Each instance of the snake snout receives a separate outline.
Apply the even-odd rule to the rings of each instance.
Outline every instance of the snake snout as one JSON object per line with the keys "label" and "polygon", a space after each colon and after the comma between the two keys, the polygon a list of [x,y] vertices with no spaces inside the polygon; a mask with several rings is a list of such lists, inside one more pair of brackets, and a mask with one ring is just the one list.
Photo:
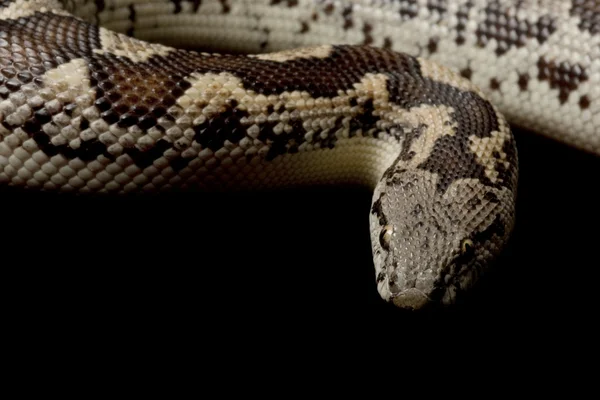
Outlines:
{"label": "snake snout", "polygon": [[432,303],[432,300],[424,293],[420,290],[415,288],[410,288],[401,292],[393,297],[392,300],[393,304],[398,307],[403,309],[414,310],[419,310]]}

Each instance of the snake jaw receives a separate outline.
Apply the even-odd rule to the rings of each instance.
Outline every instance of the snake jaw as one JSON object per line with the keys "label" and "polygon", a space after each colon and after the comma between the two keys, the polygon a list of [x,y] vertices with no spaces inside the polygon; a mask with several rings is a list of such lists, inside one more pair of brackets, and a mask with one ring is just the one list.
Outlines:
{"label": "snake jaw", "polygon": [[[430,261],[422,264],[416,263],[414,259],[404,257],[404,262],[400,265],[398,260],[403,258],[392,249],[387,255],[384,278],[379,290],[382,297],[399,308],[412,311],[417,311],[427,308],[443,305],[454,305],[461,283],[462,272],[472,269],[472,262],[465,264],[460,263],[460,255],[447,257],[431,258]],[[456,249],[451,253],[456,254]]]}
{"label": "snake jaw", "polygon": [[391,300],[395,306],[403,309],[416,310],[421,309],[428,305],[432,303],[432,299],[423,292],[418,289],[414,288],[410,288],[403,291],[397,294],[391,296]]}
{"label": "snake jaw", "polygon": [[[413,311],[417,311],[427,308],[442,306],[450,306],[456,303],[459,294],[472,286],[476,281],[477,272],[482,268],[478,262],[478,258],[474,257],[467,260],[458,255],[446,260],[445,267],[436,268],[437,273],[431,273],[434,269],[405,266],[399,268],[396,263],[394,268],[387,268],[391,271],[385,273],[385,278],[379,288],[382,298],[402,309]],[[410,271],[419,270],[416,277]],[[414,278],[408,278],[412,274]]]}
{"label": "snake jaw", "polygon": [[[407,286],[408,282],[406,274],[398,267],[397,263],[392,261],[392,263],[395,267],[387,275],[386,283],[389,294],[389,299],[396,307],[412,311],[420,310],[433,303],[433,299],[424,291],[428,289],[424,287],[419,288]],[[393,249],[388,256],[394,258]]]}

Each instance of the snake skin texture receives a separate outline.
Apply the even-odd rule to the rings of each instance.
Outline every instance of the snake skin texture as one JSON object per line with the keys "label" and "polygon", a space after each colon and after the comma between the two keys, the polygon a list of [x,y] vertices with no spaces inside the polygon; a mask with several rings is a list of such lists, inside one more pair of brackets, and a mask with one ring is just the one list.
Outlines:
{"label": "snake skin texture", "polygon": [[184,47],[209,49],[219,51],[255,53],[326,44],[364,44],[385,48],[434,61],[450,68],[473,82],[514,126],[530,130],[591,153],[600,154],[600,9],[598,0],[256,0],[225,0],[181,1],[153,0],[136,2],[69,2],[78,15],[111,29],[147,40]]}
{"label": "snake skin texture", "polygon": [[52,1],[0,1],[0,183],[30,189],[84,193],[122,193],[180,189],[231,190],[323,184],[360,184],[373,188],[373,203],[369,214],[377,288],[382,298],[402,308],[420,309],[433,304],[451,304],[472,287],[502,251],[513,229],[518,171],[516,147],[507,120],[592,152],[600,152],[595,108],[599,107],[594,83],[599,79],[593,59],[583,54],[599,47],[593,38],[598,24],[593,2],[473,1],[430,0],[368,1]]}

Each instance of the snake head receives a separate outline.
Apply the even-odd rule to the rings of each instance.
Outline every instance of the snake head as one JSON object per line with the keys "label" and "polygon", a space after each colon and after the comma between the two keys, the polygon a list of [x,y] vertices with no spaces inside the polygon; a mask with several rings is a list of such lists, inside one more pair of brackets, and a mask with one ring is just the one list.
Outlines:
{"label": "snake head", "polygon": [[378,290],[382,298],[393,303],[399,307],[414,310],[437,304],[449,305],[454,303],[459,295],[473,286],[505,246],[511,232],[514,218],[514,194],[506,188],[485,185],[476,179],[461,179],[455,181],[443,191],[439,190],[435,175],[424,171],[412,170],[396,175],[392,186],[383,179],[376,188],[371,216],[372,242]]}

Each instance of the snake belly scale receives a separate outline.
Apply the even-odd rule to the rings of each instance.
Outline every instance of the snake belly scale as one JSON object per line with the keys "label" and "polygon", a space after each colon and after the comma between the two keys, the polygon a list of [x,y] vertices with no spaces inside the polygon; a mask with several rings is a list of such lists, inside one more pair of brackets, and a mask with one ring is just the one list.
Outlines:
{"label": "snake belly scale", "polygon": [[[513,228],[518,170],[515,142],[506,119],[481,90],[461,74],[425,58],[381,46],[353,43],[329,43],[270,51],[263,38],[250,36],[248,50],[258,42],[265,51],[248,54],[206,53],[165,45],[178,40],[168,31],[151,43],[134,37],[153,26],[161,32],[161,15],[179,18],[183,25],[193,25],[195,15],[222,13],[240,19],[249,4],[243,1],[15,1],[0,1],[0,183],[35,190],[100,194],[114,194],[176,189],[233,190],[323,184],[360,184],[373,188],[373,202],[369,215],[377,289],[383,299],[403,308],[419,309],[431,304],[451,304],[473,286],[505,246]],[[331,2],[333,8],[321,1],[265,1],[245,17],[250,22],[261,9],[310,11],[308,15],[327,16],[366,2]],[[413,3],[418,14],[418,2],[372,2],[371,7],[379,5],[383,16],[388,5]]]}

